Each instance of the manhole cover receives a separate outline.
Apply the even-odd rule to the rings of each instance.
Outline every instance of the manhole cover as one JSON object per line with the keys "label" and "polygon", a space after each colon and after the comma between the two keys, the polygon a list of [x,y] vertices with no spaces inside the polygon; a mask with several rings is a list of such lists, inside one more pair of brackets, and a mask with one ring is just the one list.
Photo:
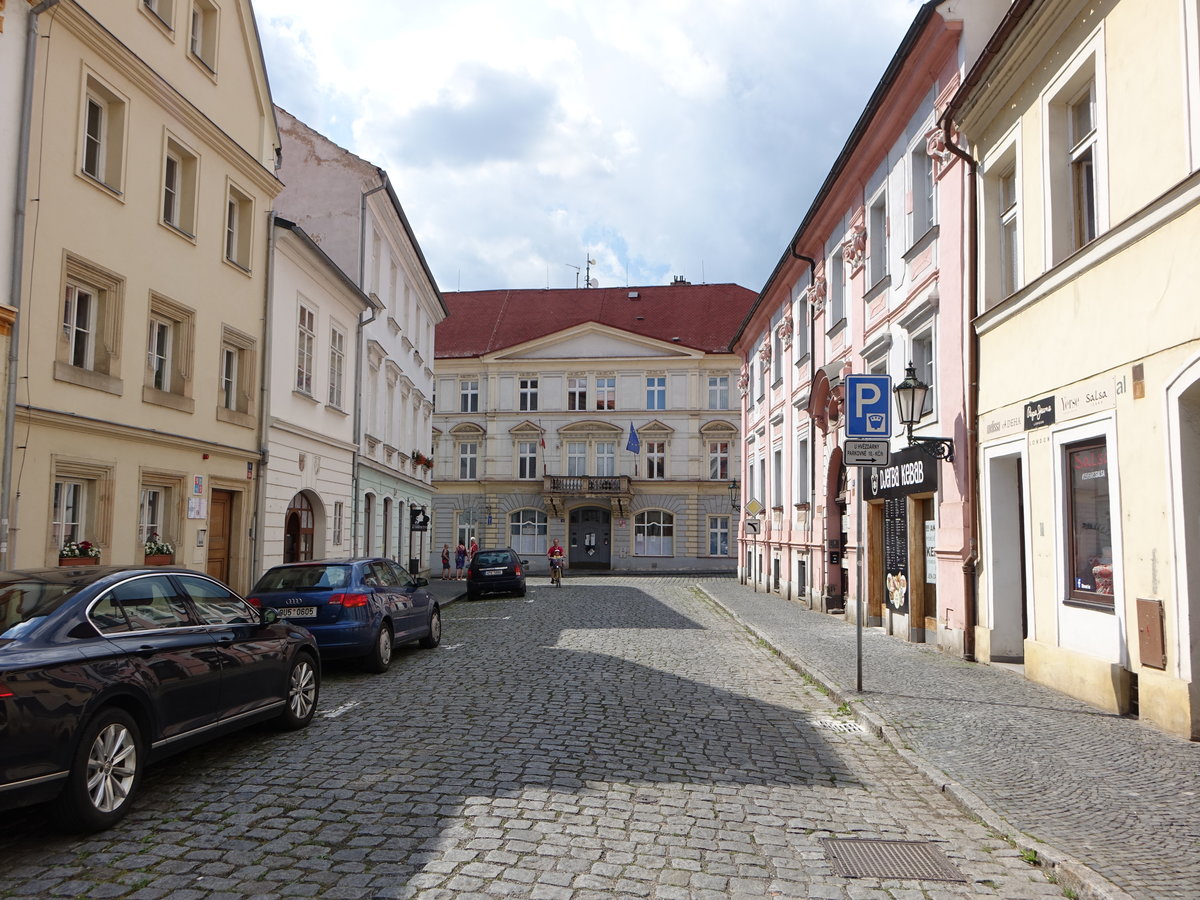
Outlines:
{"label": "manhole cover", "polygon": [[828,858],[833,864],[837,874],[847,878],[874,877],[878,878],[965,882],[966,878],[952,865],[938,848],[928,842],[863,839],[821,839]]}
{"label": "manhole cover", "polygon": [[865,728],[858,723],[850,720],[826,719],[815,720],[815,725],[821,728],[841,733],[865,733]]}

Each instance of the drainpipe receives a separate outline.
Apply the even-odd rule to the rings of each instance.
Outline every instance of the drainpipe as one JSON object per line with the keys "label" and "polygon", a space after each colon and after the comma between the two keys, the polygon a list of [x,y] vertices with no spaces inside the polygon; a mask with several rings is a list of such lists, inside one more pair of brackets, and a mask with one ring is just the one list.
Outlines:
{"label": "drainpipe", "polygon": [[272,342],[274,330],[274,316],[273,291],[275,272],[276,236],[275,211],[269,210],[267,216],[267,254],[264,309],[263,370],[260,383],[259,436],[260,455],[257,476],[254,523],[252,534],[252,548],[253,574],[248,584],[253,585],[263,569],[264,545],[262,538],[266,505],[267,478],[265,469],[269,462],[269,449],[268,442],[270,415]]}
{"label": "drainpipe", "polygon": [[39,15],[57,4],[58,0],[45,0],[29,10],[26,36],[20,123],[15,186],[11,276],[8,303],[17,310],[11,332],[7,357],[6,397],[4,414],[2,460],[0,464],[0,569],[10,569],[10,521],[12,489],[12,463],[19,362],[20,316],[23,273],[24,247],[31,126]]}
{"label": "drainpipe", "polygon": [[[359,554],[359,520],[358,516],[360,499],[359,484],[359,461],[362,433],[362,397],[363,367],[365,363],[365,327],[377,319],[377,310],[372,306],[370,317],[365,320],[359,318],[356,335],[358,356],[355,372],[354,437],[354,447],[352,465],[352,483],[351,540],[354,555]],[[360,242],[358,284],[365,294],[366,221],[367,197],[387,188],[386,174],[379,170],[384,180],[377,186],[360,194]]]}
{"label": "drainpipe", "polygon": [[979,539],[981,532],[981,513],[979,501],[977,459],[978,445],[976,414],[978,402],[979,343],[972,323],[978,307],[978,208],[977,161],[956,144],[951,133],[951,117],[955,108],[951,105],[940,120],[946,149],[965,162],[968,168],[967,249],[966,257],[969,273],[967,284],[966,321],[969,332],[965,343],[967,352],[966,371],[967,376],[964,394],[964,421],[966,437],[965,460],[966,496],[971,506],[971,528],[968,555],[962,566],[964,584],[965,610],[963,658],[970,661],[975,659],[975,628],[977,619]]}
{"label": "drainpipe", "polygon": [[[810,414],[809,419],[809,451],[810,455],[809,478],[809,540],[812,540],[815,511],[815,474],[816,458],[815,435]],[[809,306],[810,321],[807,332],[809,363],[809,374],[810,392],[815,376],[815,309],[810,301]],[[810,286],[815,282],[815,271],[816,263],[813,258],[800,254],[794,249],[794,242],[788,246],[793,257],[808,263],[810,270]],[[812,598],[809,594],[809,606],[812,607]]]}

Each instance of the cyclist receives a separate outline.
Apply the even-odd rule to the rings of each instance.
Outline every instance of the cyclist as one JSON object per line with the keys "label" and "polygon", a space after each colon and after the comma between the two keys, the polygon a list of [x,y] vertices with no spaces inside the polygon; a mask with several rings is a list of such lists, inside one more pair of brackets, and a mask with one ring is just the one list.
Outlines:
{"label": "cyclist", "polygon": [[561,583],[561,578],[564,554],[564,551],[556,538],[548,551],[547,555],[550,561],[550,565],[551,569],[550,573],[552,582],[557,583]]}

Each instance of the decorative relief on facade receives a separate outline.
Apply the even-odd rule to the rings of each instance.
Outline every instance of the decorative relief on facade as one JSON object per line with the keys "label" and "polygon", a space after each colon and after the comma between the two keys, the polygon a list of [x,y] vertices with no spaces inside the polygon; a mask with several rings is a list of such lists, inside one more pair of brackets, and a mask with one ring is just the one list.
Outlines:
{"label": "decorative relief on facade", "polygon": [[851,274],[853,274],[864,265],[867,245],[867,233],[865,225],[862,221],[858,221],[852,225],[850,237],[842,246],[842,253],[844,262],[849,268]]}
{"label": "decorative relief on facade", "polygon": [[738,389],[743,397],[747,395],[749,387],[749,375],[746,369],[744,367],[740,373],[737,382]]}
{"label": "decorative relief on facade", "polygon": [[[944,130],[939,127],[934,127],[927,132],[925,136],[927,153],[934,160],[934,179],[938,179],[951,165],[953,161],[953,154],[946,146]],[[957,131],[952,137],[957,140]]]}
{"label": "decorative relief on facade", "polygon": [[827,286],[826,281],[823,275],[823,269],[820,269],[817,276],[808,289],[808,300],[812,307],[814,315],[823,311],[826,302]]}
{"label": "decorative relief on facade", "polygon": [[790,348],[792,344],[794,328],[793,321],[791,315],[786,315],[776,329],[776,333],[780,338],[784,348]]}
{"label": "decorative relief on facade", "polygon": [[770,337],[768,336],[763,342],[759,349],[759,358],[765,362],[770,362],[772,355],[772,351]]}

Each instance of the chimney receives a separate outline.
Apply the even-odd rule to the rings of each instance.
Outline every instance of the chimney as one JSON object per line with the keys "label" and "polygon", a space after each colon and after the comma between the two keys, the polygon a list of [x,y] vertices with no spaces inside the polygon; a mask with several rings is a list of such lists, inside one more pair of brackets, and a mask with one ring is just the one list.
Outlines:
{"label": "chimney", "polygon": [[675,275],[671,283],[673,285],[690,285],[690,281],[687,281],[685,277],[681,275]]}

